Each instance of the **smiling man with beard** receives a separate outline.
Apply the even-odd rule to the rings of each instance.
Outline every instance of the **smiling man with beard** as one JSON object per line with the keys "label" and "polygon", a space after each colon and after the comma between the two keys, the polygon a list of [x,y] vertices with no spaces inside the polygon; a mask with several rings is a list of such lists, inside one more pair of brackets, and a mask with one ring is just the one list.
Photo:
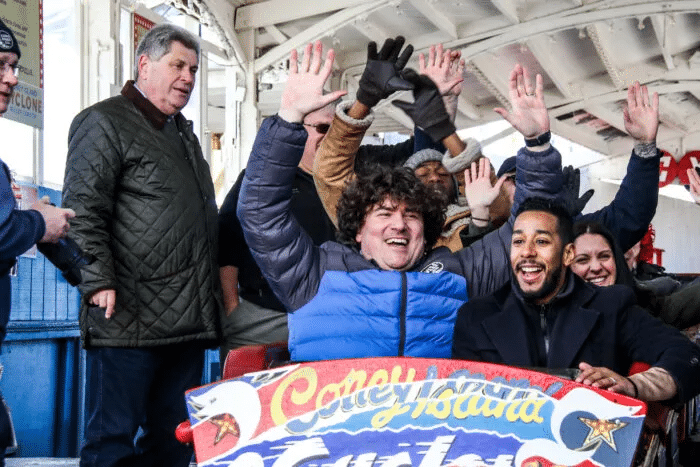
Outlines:
{"label": "smiling man with beard", "polygon": [[[460,308],[454,330],[452,357],[456,358],[527,367],[558,369],[579,368],[580,372],[575,381],[646,400],[688,400],[700,392],[700,348],[690,342],[678,331],[666,325],[635,304],[633,290],[624,286],[594,287],[568,270],[574,256],[572,221],[565,209],[547,200],[532,198],[525,201],[518,211],[513,227],[510,257],[512,277],[511,282],[491,295],[472,299]],[[650,363],[651,369],[626,378],[631,364],[636,361]]]}

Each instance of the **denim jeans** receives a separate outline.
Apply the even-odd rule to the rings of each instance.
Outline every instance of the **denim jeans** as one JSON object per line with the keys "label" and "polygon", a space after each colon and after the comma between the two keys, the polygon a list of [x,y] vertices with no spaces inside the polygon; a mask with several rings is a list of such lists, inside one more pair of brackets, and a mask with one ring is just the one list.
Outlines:
{"label": "denim jeans", "polygon": [[80,467],[142,466],[184,467],[189,465],[193,452],[191,447],[180,444],[175,438],[174,431],[178,424],[187,419],[184,391],[201,384],[205,348],[195,343],[190,343],[147,348],[120,348],[100,347],[87,349],[87,384],[86,411],[88,418],[85,435],[86,442],[81,451]]}

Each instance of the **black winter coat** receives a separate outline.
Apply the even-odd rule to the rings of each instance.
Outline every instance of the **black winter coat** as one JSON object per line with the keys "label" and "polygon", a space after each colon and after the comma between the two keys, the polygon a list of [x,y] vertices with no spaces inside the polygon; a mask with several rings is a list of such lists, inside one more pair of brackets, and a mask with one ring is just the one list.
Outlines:
{"label": "black winter coat", "polygon": [[[679,401],[686,401],[700,392],[700,348],[676,330],[666,325],[635,304],[634,292],[628,287],[620,285],[596,288],[568,271],[567,284],[549,304],[542,306],[546,319],[549,348],[546,357],[546,367],[554,369],[575,368],[583,361],[594,366],[603,366],[625,376],[633,362],[644,362],[667,370],[677,382]],[[471,300],[460,308],[454,330],[452,358],[528,367],[540,365],[536,348],[544,346],[536,340],[542,340],[544,333],[532,327],[527,314],[538,313],[525,303],[513,285],[509,283],[493,294]]]}

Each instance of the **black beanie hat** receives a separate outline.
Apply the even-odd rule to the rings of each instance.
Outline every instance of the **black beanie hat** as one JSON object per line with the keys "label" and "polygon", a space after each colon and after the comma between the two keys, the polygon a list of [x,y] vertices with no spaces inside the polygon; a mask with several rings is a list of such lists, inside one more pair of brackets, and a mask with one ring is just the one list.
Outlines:
{"label": "black beanie hat", "polygon": [[21,54],[18,42],[15,36],[10,28],[9,29],[1,19],[0,22],[0,52],[12,52],[16,54],[20,58]]}

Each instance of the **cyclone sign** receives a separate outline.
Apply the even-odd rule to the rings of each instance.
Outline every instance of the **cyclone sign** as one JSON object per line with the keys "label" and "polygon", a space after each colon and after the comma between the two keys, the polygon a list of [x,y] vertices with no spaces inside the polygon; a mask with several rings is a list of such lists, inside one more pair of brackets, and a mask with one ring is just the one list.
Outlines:
{"label": "cyclone sign", "polygon": [[404,358],[373,358],[297,364],[242,376],[189,391],[186,396],[198,465],[229,467],[293,467],[300,466],[359,467],[440,467],[631,466],[646,412],[645,404],[635,399],[587,387],[552,375],[504,366],[463,361]]}

